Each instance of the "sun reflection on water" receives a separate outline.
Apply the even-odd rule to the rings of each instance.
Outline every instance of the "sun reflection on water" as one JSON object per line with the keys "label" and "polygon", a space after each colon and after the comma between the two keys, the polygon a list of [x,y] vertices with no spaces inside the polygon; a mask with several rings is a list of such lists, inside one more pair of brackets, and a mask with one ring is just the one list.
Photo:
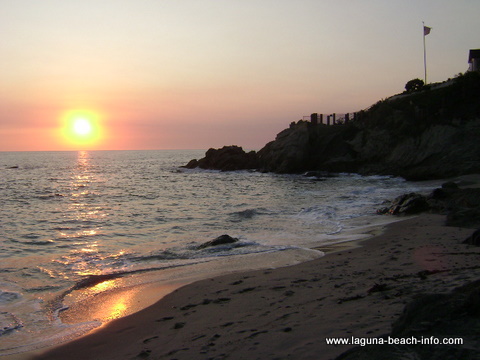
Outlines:
{"label": "sun reflection on water", "polygon": [[102,282],[91,287],[79,290],[67,296],[66,303],[68,306],[67,310],[61,313],[61,318],[64,323],[75,323],[93,320],[99,320],[102,322],[107,322],[127,315],[132,312],[133,307],[132,303],[139,290],[138,288],[130,287],[125,288],[125,285],[122,279],[111,279]]}
{"label": "sun reflection on water", "polygon": [[[127,310],[131,298],[133,294],[128,291],[126,292],[124,291],[119,294],[115,296],[109,296],[106,300],[102,302],[102,306],[99,308],[94,316],[101,319],[106,320],[112,320],[123,316]],[[105,293],[116,289],[119,287],[119,283],[118,279],[111,279],[98,284],[89,289],[90,295],[95,296],[100,293]]]}
{"label": "sun reflection on water", "polygon": [[88,289],[91,293],[91,295],[96,295],[97,293],[109,290],[116,288],[118,283],[118,279],[110,279],[112,280],[107,280],[100,283]]}
{"label": "sun reflection on water", "polygon": [[70,250],[52,261],[58,264],[56,275],[73,282],[63,301],[65,308],[60,314],[62,321],[69,323],[75,323],[97,319],[103,322],[112,320],[127,315],[134,307],[131,303],[139,290],[131,287],[125,287],[124,279],[120,278],[109,279],[86,287],[76,287],[81,281],[91,279],[95,280],[95,276],[121,271],[128,263],[123,264],[123,258],[129,251],[125,249],[119,250],[111,250],[106,241],[105,226],[109,226],[108,219],[108,206],[101,202],[108,190],[104,185],[106,181],[103,169],[99,169],[92,152],[80,151],[77,156],[77,160],[69,175],[64,189],[66,203],[60,210],[63,216],[62,223],[58,228],[58,239],[63,247]]}
{"label": "sun reflection on water", "polygon": [[67,202],[66,207],[61,209],[63,216],[62,225],[58,227],[58,240],[67,242],[62,246],[71,248],[70,252],[59,259],[52,260],[65,266],[67,273],[73,272],[73,276],[96,275],[101,274],[106,270],[98,266],[108,256],[102,253],[103,245],[101,239],[108,216],[105,204],[97,202],[103,192],[102,185],[104,181],[96,163],[92,157],[92,153],[85,151],[78,151],[76,163],[72,168],[66,188],[66,193]]}

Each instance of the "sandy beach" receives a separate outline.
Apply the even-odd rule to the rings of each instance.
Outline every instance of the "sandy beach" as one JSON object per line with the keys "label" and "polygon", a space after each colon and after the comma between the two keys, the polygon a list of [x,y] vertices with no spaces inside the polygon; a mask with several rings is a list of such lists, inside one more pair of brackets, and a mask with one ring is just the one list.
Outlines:
{"label": "sandy beach", "polygon": [[111,322],[93,333],[34,357],[38,360],[69,359],[324,359],[334,359],[353,345],[326,345],[326,337],[377,337],[389,333],[393,322],[399,317],[405,306],[420,294],[449,292],[455,288],[480,278],[478,263],[480,248],[460,243],[474,232],[470,229],[443,226],[445,216],[435,215],[422,215],[388,225],[383,233],[363,242],[360,247],[346,248],[329,247],[326,257],[289,267],[232,274],[196,282],[175,290],[153,305],[137,313]]}

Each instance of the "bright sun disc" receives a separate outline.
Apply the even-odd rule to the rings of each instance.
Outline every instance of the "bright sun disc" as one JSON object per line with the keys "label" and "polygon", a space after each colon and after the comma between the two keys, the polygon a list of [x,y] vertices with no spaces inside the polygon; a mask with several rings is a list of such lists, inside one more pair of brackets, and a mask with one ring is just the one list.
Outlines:
{"label": "bright sun disc", "polygon": [[99,123],[99,115],[95,112],[84,110],[73,110],[64,114],[63,119],[62,138],[71,146],[76,146],[74,147],[82,146],[82,149],[96,146],[101,139],[102,132]]}
{"label": "bright sun disc", "polygon": [[92,130],[92,124],[91,126],[89,119],[79,118],[74,120],[73,129],[75,133],[81,136],[88,135]]}

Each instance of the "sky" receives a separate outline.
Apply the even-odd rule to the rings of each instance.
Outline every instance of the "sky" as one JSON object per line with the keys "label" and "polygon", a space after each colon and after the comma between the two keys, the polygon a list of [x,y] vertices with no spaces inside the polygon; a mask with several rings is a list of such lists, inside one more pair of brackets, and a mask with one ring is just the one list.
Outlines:
{"label": "sky", "polygon": [[[205,149],[235,144],[248,149],[260,149],[291,123],[314,112],[327,114],[352,112],[367,108],[379,100],[403,91],[407,80],[424,77],[423,40],[423,22],[433,30],[426,37],[428,82],[442,81],[468,70],[468,50],[480,48],[478,29],[479,0],[130,0],[0,0],[0,151],[188,149]],[[68,130],[73,114],[81,114],[96,132],[88,139],[75,138]]]}

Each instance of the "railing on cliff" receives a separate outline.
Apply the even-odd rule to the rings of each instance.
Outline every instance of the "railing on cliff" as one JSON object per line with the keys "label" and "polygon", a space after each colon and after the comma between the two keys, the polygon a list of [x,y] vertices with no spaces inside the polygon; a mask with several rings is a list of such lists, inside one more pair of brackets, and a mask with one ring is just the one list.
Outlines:
{"label": "railing on cliff", "polygon": [[309,116],[303,116],[303,121],[309,121],[314,125],[322,124],[329,125],[347,124],[352,121],[360,121],[364,114],[364,110],[359,112],[349,113],[335,113],[331,114],[313,113]]}

